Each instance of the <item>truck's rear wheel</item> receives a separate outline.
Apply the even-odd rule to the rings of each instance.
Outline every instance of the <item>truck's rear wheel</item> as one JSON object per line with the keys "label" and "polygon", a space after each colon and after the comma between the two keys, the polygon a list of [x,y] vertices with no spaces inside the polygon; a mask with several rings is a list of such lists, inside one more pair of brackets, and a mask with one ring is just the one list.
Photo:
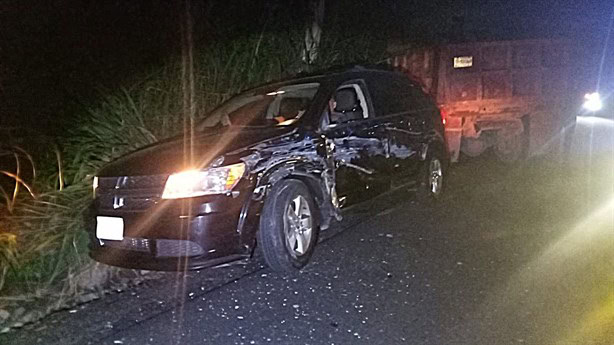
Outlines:
{"label": "truck's rear wheel", "polygon": [[494,152],[499,160],[505,163],[512,163],[517,161],[521,159],[522,155],[523,147],[523,142],[524,136],[520,134],[521,135],[509,136],[499,136],[494,147]]}
{"label": "truck's rear wheel", "polygon": [[502,132],[498,133],[494,147],[494,153],[501,162],[508,163],[513,163],[526,158],[529,144],[529,116],[525,115],[520,119],[522,124],[522,132],[512,135]]}

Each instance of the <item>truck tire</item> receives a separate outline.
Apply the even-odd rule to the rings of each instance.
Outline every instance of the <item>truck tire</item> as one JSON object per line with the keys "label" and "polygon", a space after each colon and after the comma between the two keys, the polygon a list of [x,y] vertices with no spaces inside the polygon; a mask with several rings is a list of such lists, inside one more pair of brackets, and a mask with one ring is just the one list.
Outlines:
{"label": "truck tire", "polygon": [[526,158],[527,156],[529,144],[529,116],[527,115],[521,118],[523,128],[522,132],[516,135],[510,136],[503,135],[499,133],[494,146],[494,152],[499,161],[506,163],[513,163]]}
{"label": "truck tire", "polygon": [[275,271],[288,272],[295,272],[307,264],[314,250],[319,234],[319,222],[317,210],[314,200],[305,184],[297,180],[287,179],[276,183],[265,200],[260,220],[260,227],[258,233],[258,245],[268,266]]}
{"label": "truck tire", "polygon": [[506,163],[512,163],[516,162],[521,159],[522,153],[522,135],[516,135],[512,137],[498,137],[496,143],[494,147],[494,152],[499,161]]}

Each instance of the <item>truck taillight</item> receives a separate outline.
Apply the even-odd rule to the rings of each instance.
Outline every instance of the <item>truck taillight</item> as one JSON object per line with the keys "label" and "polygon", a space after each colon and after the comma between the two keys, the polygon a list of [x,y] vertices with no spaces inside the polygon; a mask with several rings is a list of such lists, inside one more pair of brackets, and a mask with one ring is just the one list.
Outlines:
{"label": "truck taillight", "polygon": [[448,113],[447,112],[444,107],[441,107],[439,108],[441,117],[442,123],[444,126],[446,125]]}

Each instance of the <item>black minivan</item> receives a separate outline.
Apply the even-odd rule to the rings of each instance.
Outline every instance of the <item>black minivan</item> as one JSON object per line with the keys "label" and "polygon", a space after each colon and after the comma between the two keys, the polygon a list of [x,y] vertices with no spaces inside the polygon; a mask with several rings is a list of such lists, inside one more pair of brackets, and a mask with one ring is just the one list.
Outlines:
{"label": "black minivan", "polygon": [[438,199],[443,191],[448,160],[441,116],[436,104],[402,73],[373,68],[353,67],[349,69],[293,79],[252,89],[235,96],[208,115],[197,127],[190,141],[181,136],[157,143],[121,157],[102,168],[94,179],[94,200],[87,216],[91,255],[95,260],[116,266],[160,270],[196,269],[250,257],[258,246],[270,268],[289,271],[300,269],[307,263],[317,243],[319,231],[327,229],[333,220],[341,220],[343,208],[394,186],[415,185],[417,197],[426,201]]}

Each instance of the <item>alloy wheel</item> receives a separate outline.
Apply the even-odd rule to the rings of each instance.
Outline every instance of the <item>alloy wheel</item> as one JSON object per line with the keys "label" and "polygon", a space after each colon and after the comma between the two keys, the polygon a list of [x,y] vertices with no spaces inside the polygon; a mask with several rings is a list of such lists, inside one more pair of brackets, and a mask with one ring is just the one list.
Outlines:
{"label": "alloy wheel", "polygon": [[308,202],[301,194],[293,198],[286,208],[285,227],[286,243],[292,255],[297,257],[305,254],[308,250],[311,243],[313,231],[313,221],[311,211]]}
{"label": "alloy wheel", "polygon": [[442,165],[440,159],[435,158],[430,161],[429,168],[428,177],[429,189],[432,195],[436,197],[440,195],[442,190],[443,184],[443,172]]}

